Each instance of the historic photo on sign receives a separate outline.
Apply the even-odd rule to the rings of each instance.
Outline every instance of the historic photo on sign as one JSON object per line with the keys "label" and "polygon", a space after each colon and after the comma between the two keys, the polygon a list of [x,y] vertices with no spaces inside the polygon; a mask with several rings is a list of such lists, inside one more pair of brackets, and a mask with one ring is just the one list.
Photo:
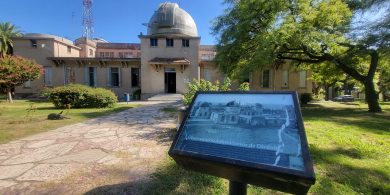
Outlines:
{"label": "historic photo on sign", "polygon": [[177,144],[175,148],[179,150],[196,153],[236,160],[246,161],[297,170],[304,171],[304,164],[302,156],[301,142],[299,132],[293,98],[291,94],[198,94],[193,104]]}

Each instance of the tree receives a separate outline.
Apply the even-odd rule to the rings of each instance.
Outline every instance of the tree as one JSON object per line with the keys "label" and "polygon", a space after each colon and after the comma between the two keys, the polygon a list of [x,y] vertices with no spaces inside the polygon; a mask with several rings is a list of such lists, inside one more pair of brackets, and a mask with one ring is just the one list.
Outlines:
{"label": "tree", "polygon": [[384,56],[381,64],[379,65],[378,70],[379,75],[378,76],[378,85],[379,91],[382,95],[383,102],[384,101],[388,101],[390,98],[390,56]]}
{"label": "tree", "polygon": [[15,26],[8,22],[4,22],[6,23],[0,23],[0,58],[2,58],[6,55],[13,55],[13,43],[12,39],[13,37],[17,37],[22,35],[20,31]]}
{"label": "tree", "polygon": [[[315,84],[318,88],[322,87],[324,89],[325,93],[325,100],[330,100],[329,89],[332,87],[338,87],[341,85],[341,81],[345,80],[345,74],[334,66],[328,63],[321,63],[323,64],[318,64],[316,68],[313,70],[312,74],[311,79]],[[316,91],[319,91],[319,89],[316,89]]]}
{"label": "tree", "polygon": [[12,99],[11,90],[15,87],[21,85],[26,82],[38,78],[43,73],[43,69],[41,65],[37,64],[34,61],[28,60],[20,57],[7,55],[0,59],[0,88],[5,90],[7,93],[7,100],[12,103]]}
{"label": "tree", "polygon": [[213,27],[214,34],[220,37],[217,46],[217,52],[216,61],[222,71],[230,75],[236,75],[261,67],[283,63],[290,61],[295,65],[308,64],[314,71],[319,64],[328,63],[364,85],[366,98],[370,112],[381,112],[373,80],[378,64],[380,55],[388,51],[390,47],[390,13],[379,18],[382,19],[369,25],[358,26],[360,29],[355,28],[353,17],[360,13],[359,10],[367,9],[378,4],[383,4],[387,6],[386,1],[380,0],[363,1],[355,0],[346,1],[340,0],[291,0],[287,1],[271,0],[226,0],[228,7],[224,15],[218,17]]}

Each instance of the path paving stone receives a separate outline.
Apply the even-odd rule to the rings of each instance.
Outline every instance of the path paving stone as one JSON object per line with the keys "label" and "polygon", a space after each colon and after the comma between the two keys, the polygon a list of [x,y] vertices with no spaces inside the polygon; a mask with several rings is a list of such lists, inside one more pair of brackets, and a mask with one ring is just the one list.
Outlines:
{"label": "path paving stone", "polygon": [[78,142],[72,142],[68,143],[65,143],[52,145],[44,148],[40,148],[33,151],[29,153],[24,153],[11,158],[3,162],[2,165],[22,164],[23,163],[35,162],[51,158],[62,155],[66,153],[72,149],[77,143]]}
{"label": "path paving stone", "polygon": [[16,179],[19,181],[47,181],[56,180],[62,178],[73,170],[76,169],[77,165],[67,164],[41,164],[28,171],[21,176]]}
{"label": "path paving stone", "polygon": [[85,163],[95,162],[107,156],[108,154],[98,149],[93,149],[89,150],[85,150],[74,154],[66,155],[51,159],[44,161],[46,163],[66,163],[70,162]]}
{"label": "path paving stone", "polygon": [[13,178],[18,176],[22,174],[33,167],[35,165],[31,163],[28,164],[13,165],[9,166],[0,166],[0,179],[4,179]]}
{"label": "path paving stone", "polygon": [[6,188],[17,184],[18,183],[12,180],[0,180],[0,188]]}
{"label": "path paving stone", "polygon": [[34,142],[26,146],[28,148],[38,148],[53,144],[54,142],[55,144],[56,140],[44,140],[40,141]]}
{"label": "path paving stone", "polygon": [[[125,174],[127,179],[134,180],[148,177],[162,160],[166,157],[170,140],[160,137],[166,128],[176,128],[176,120],[168,113],[161,111],[166,107],[179,106],[181,102],[139,102],[142,106],[111,115],[93,119],[84,122],[66,126],[57,129],[23,138],[9,143],[0,145],[0,194],[57,194],[57,189],[60,195],[67,191],[78,194],[85,192],[77,189],[85,189],[83,175],[78,175],[87,170],[94,171],[94,177],[106,177],[102,173],[110,173],[114,168],[126,165],[127,169],[118,171],[112,174]],[[53,182],[59,185],[68,177],[76,177],[77,187],[63,186],[45,191],[42,186],[53,186]]]}

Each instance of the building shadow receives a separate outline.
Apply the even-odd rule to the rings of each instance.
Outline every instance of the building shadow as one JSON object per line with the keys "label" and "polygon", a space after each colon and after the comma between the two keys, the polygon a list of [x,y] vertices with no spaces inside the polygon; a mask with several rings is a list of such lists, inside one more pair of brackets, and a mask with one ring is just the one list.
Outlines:
{"label": "building shadow", "polygon": [[340,157],[346,157],[354,159],[360,159],[365,158],[358,150],[352,149],[336,148],[327,150],[316,147],[316,145],[310,144],[310,152],[315,165],[321,165],[321,169],[320,173],[317,177],[316,190],[324,194],[332,194],[336,191],[340,191],[334,183],[338,183],[343,185],[352,187],[355,192],[365,194],[390,194],[390,189],[386,184],[390,183],[390,176],[385,171],[380,168],[375,169],[365,168],[365,166],[355,166],[352,164],[344,163],[340,161]]}
{"label": "building shadow", "polygon": [[210,194],[226,194],[226,184],[219,178],[207,175],[185,170],[177,165],[172,159],[169,159],[167,163],[160,168],[147,179],[132,182],[116,184],[114,185],[100,186],[85,193],[85,195],[98,195],[105,194],[109,195],[124,194],[128,195],[139,194]]}
{"label": "building shadow", "polygon": [[[390,114],[388,110],[386,110],[382,113],[369,113],[367,108],[344,108],[326,107],[320,104],[310,104],[302,107],[302,113],[304,121],[308,122],[312,120],[323,120],[332,122],[336,123],[340,125],[344,125],[355,126],[357,130],[367,131],[378,134],[382,134],[390,132],[390,128],[388,128],[390,125]],[[356,120],[361,119],[363,120]]]}

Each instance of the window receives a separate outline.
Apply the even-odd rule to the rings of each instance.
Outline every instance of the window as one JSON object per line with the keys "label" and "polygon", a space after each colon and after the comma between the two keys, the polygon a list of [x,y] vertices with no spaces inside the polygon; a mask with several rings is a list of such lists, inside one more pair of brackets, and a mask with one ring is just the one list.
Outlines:
{"label": "window", "polygon": [[100,52],[100,56],[99,54],[100,57],[104,57],[104,52]]}
{"label": "window", "polygon": [[211,77],[210,72],[208,69],[204,69],[204,80],[209,81],[211,81]]}
{"label": "window", "polygon": [[139,87],[139,78],[140,80],[139,73],[139,68],[131,68],[131,76],[132,82],[131,80],[132,84],[132,87]]}
{"label": "window", "polygon": [[75,70],[71,67],[66,67],[65,74],[65,79],[64,83],[67,84],[75,83]]}
{"label": "window", "polygon": [[31,80],[28,80],[28,81],[24,83],[23,87],[26,88],[31,88]]}
{"label": "window", "polygon": [[114,56],[114,52],[109,52],[109,53],[108,57],[113,58]]}
{"label": "window", "polygon": [[44,85],[47,86],[52,86],[52,67],[44,67]]}
{"label": "window", "polygon": [[119,73],[119,68],[113,67],[111,67],[110,70],[109,78],[110,86],[113,87],[119,87],[120,76]]}
{"label": "window", "polygon": [[270,79],[271,81],[270,77],[271,76],[270,74],[270,70],[264,70],[262,73],[262,87],[265,88],[269,88],[270,86]]}
{"label": "window", "polygon": [[158,40],[155,38],[151,38],[150,41],[150,46],[155,47],[159,46],[158,45]]}
{"label": "window", "polygon": [[306,71],[300,71],[299,74],[299,87],[304,88],[306,87]]}
{"label": "window", "polygon": [[71,46],[67,46],[67,52],[70,53],[71,53]]}
{"label": "window", "polygon": [[182,47],[189,47],[189,39],[182,39]]}
{"label": "window", "polygon": [[32,48],[37,48],[37,40],[31,40],[30,39]]}
{"label": "window", "polygon": [[174,47],[174,40],[172,39],[166,39],[166,47]]}
{"label": "window", "polygon": [[289,83],[288,79],[289,81],[289,74],[288,70],[283,70],[282,73],[282,87],[283,87],[287,88]]}
{"label": "window", "polygon": [[94,67],[88,67],[88,82],[89,86],[94,87],[96,86],[96,68]]}
{"label": "window", "polygon": [[93,50],[91,49],[89,49],[89,56],[93,56]]}

